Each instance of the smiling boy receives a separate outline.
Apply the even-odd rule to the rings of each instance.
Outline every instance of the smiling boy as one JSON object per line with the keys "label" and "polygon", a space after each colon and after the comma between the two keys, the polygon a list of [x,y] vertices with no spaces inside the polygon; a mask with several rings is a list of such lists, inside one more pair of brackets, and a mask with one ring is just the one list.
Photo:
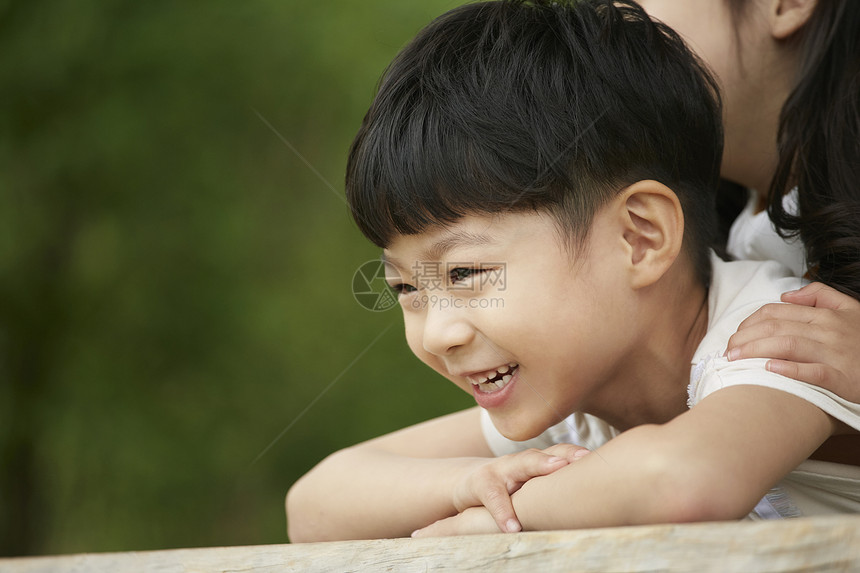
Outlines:
{"label": "smiling boy", "polygon": [[[365,235],[383,250],[389,283],[399,294],[409,347],[426,364],[474,396],[478,407],[412,427],[331,455],[293,486],[286,501],[292,541],[376,537],[448,534],[741,518],[752,511],[761,518],[860,510],[860,467],[808,459],[829,437],[860,426],[860,408],[818,388],[766,372],[763,359],[728,363],[721,355],[729,336],[750,312],[800,284],[776,263],[724,263],[710,252],[713,204],[721,153],[720,109],[715,84],[673,31],[652,21],[633,3],[592,0],[576,2],[486,2],[463,6],[437,19],[404,48],[387,71],[351,150],[346,189],[354,218]],[[445,267],[445,296],[461,304],[441,304],[428,296],[428,281],[416,268]],[[494,268],[488,261],[504,262],[504,288],[479,278]],[[504,305],[467,304],[493,297]],[[570,443],[596,450],[588,456]]]}
{"label": "smiling boy", "polygon": [[[628,189],[617,213],[606,207],[595,214],[586,248],[573,256],[561,241],[556,221],[546,213],[532,212],[466,216],[449,225],[418,234],[397,236],[384,252],[392,268],[389,277],[403,305],[407,340],[413,352],[425,363],[474,396],[478,405],[488,411],[498,432],[515,441],[533,438],[574,411],[587,411],[623,430],[643,423],[668,421],[685,410],[690,357],[707,329],[706,291],[690,272],[683,278],[680,264],[664,279],[678,287],[651,294],[647,305],[628,275],[650,273],[633,279],[647,282],[654,273],[643,259],[635,268],[628,259],[634,256],[619,233],[638,231],[622,227],[630,221],[626,209],[669,209],[676,245],[664,244],[669,253],[642,252],[652,258],[677,256],[681,233],[679,211],[668,190],[657,182],[642,182]],[[402,289],[402,279],[422,285],[409,266],[392,262],[417,260],[442,240],[449,248],[441,255],[444,261],[505,260],[505,291],[496,292],[492,285],[468,288],[479,283],[475,276],[458,279],[459,285],[446,293],[450,298],[499,297],[505,303],[498,308],[457,311],[426,303],[413,304],[421,295],[421,288]],[[479,383],[490,376],[501,379],[502,384]],[[655,221],[651,233],[661,232]]]}

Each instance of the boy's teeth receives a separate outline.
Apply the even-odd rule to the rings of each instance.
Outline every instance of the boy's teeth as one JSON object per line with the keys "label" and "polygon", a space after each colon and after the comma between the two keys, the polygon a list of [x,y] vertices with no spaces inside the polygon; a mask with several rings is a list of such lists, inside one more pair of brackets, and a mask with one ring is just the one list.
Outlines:
{"label": "boy's teeth", "polygon": [[[487,377],[482,377],[477,384],[479,390],[485,393],[493,392],[501,389],[511,381],[513,373],[506,374],[499,379],[489,382]],[[513,364],[503,367],[505,372],[507,372],[518,365]],[[502,373],[502,367],[497,371]]]}
{"label": "boy's teeth", "polygon": [[503,374],[508,372],[510,368],[508,365],[505,365],[498,369],[498,372]]}

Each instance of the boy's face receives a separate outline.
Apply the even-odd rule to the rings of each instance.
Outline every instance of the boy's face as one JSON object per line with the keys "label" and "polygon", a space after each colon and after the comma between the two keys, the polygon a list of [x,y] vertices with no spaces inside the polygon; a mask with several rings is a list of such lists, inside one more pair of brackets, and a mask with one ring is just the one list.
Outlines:
{"label": "boy's face", "polygon": [[597,213],[584,248],[574,254],[566,250],[554,220],[547,214],[530,212],[489,216],[468,216],[449,226],[432,228],[417,235],[399,235],[385,251],[388,283],[400,292],[408,345],[422,361],[475,397],[477,404],[488,410],[498,430],[509,439],[524,440],[535,436],[576,410],[599,407],[612,397],[604,382],[611,378],[635,336],[628,320],[633,302],[620,262],[622,237],[616,237],[604,214]]}

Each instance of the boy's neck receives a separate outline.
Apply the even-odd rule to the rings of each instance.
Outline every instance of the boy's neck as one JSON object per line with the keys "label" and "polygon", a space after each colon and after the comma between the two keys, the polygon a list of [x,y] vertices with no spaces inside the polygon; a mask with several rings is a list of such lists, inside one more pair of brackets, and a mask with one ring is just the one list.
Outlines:
{"label": "boy's neck", "polygon": [[671,271],[653,289],[642,296],[642,310],[636,321],[640,329],[636,344],[630,348],[627,357],[604,386],[603,400],[586,410],[622,431],[641,424],[658,424],[667,422],[687,410],[687,389],[693,355],[707,332],[708,322],[708,290],[688,273],[678,282]]}

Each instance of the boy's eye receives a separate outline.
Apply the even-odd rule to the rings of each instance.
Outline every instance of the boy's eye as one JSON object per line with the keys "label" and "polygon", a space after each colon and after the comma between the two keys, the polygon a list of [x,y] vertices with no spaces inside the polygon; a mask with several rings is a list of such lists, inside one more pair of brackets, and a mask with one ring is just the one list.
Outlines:
{"label": "boy's eye", "polygon": [[389,286],[398,296],[408,294],[417,291],[415,287],[411,285],[403,283],[397,283],[395,284],[389,284]]}
{"label": "boy's eye", "polygon": [[457,267],[449,270],[449,280],[453,283],[461,282],[471,277],[488,271],[490,269],[478,268]]}

